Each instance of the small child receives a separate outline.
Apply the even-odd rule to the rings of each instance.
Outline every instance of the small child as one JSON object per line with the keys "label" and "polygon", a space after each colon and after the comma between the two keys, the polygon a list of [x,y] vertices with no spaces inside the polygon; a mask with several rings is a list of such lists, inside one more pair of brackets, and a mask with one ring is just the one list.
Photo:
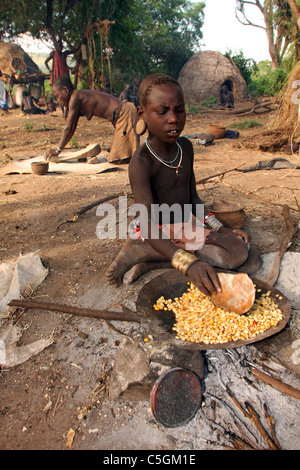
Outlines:
{"label": "small child", "polygon": [[[186,275],[194,285],[206,295],[222,290],[214,267],[231,270],[236,270],[250,274],[260,268],[260,258],[258,252],[249,247],[249,237],[244,231],[227,229],[207,210],[197,193],[193,165],[194,157],[192,144],[186,137],[180,137],[185,125],[186,119],[184,96],[179,83],[168,75],[156,73],[148,76],[141,82],[139,93],[140,105],[138,109],[139,124],[143,123],[149,134],[145,144],[139,147],[130,161],[129,176],[135,202],[146,208],[147,217],[135,223],[135,229],[139,235],[138,239],[128,238],[119,254],[109,268],[106,276],[109,283],[118,285],[122,282],[130,283],[141,274],[158,267],[172,266]],[[197,207],[204,207],[204,221],[192,224],[192,228],[202,232],[202,238],[196,236],[196,241],[191,243],[191,238],[177,237],[176,232],[186,221],[175,213],[170,225],[164,224],[161,218],[152,220],[152,210],[155,204],[160,206],[165,203],[169,208],[175,204],[184,212],[184,207],[190,207],[195,218],[197,214]],[[158,232],[153,236],[153,227],[157,227]],[[167,228],[169,237],[165,236]]]}

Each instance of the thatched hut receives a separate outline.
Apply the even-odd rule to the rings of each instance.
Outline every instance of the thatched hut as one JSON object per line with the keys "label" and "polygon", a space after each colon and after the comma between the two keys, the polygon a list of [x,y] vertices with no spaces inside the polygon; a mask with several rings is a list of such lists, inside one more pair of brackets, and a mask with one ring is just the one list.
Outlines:
{"label": "thatched hut", "polygon": [[13,43],[5,42],[0,42],[0,69],[3,74],[10,76],[15,73],[19,71],[23,73],[32,74],[39,73],[40,71],[38,67],[28,54],[19,46]]}
{"label": "thatched hut", "polygon": [[200,105],[203,100],[208,99],[212,97],[216,98],[218,103],[220,102],[220,93],[222,85],[226,85],[229,90],[233,92],[235,101],[242,101],[248,99],[249,95],[246,83],[239,70],[232,61],[220,53],[215,51],[202,51],[193,55],[186,63],[181,70],[179,75],[178,80],[183,89],[187,105]]}
{"label": "thatched hut", "polygon": [[[297,164],[299,160],[300,126],[300,60],[294,67],[290,73],[284,86],[276,98],[276,107],[274,112],[270,117],[268,124],[268,129],[257,133],[255,139],[252,137],[245,137],[236,144],[232,145],[242,148],[248,148],[263,151],[277,152],[282,150],[286,153],[291,153],[297,156]],[[297,154],[295,153],[297,149]]]}

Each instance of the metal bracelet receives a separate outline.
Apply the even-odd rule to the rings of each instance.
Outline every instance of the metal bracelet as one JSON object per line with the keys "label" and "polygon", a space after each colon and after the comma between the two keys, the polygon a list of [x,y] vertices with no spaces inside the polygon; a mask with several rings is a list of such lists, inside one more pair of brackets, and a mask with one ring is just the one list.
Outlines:
{"label": "metal bracelet", "polygon": [[218,231],[224,225],[213,215],[208,215],[205,219],[205,223],[207,226],[213,230]]}
{"label": "metal bracelet", "polygon": [[193,264],[197,261],[199,261],[199,259],[194,255],[182,249],[178,249],[174,254],[171,261],[172,267],[173,267],[182,273],[186,275],[186,274],[188,270],[191,266]]}

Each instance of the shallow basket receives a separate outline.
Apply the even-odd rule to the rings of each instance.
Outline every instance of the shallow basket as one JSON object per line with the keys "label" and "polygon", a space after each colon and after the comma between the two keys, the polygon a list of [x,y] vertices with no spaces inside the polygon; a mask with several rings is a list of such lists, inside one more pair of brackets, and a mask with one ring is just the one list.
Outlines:
{"label": "shallow basket", "polygon": [[234,228],[243,228],[245,218],[244,207],[239,205],[238,206],[234,203],[223,201],[214,201],[209,207],[210,212],[212,212],[221,223],[223,223],[224,227],[233,229]]}
{"label": "shallow basket", "polygon": [[32,163],[31,164],[31,168],[33,172],[34,173],[38,175],[43,175],[47,173],[48,172],[49,164],[48,162],[34,162]]}
{"label": "shallow basket", "polygon": [[215,139],[220,139],[224,137],[226,132],[226,127],[221,126],[217,125],[211,125],[209,126],[208,127],[207,132],[214,135]]}

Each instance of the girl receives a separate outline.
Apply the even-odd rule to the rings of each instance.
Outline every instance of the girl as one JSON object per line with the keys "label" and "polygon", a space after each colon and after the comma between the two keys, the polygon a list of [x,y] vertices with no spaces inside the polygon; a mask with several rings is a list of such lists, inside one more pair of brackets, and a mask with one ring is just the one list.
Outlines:
{"label": "girl", "polygon": [[[124,282],[129,283],[148,270],[159,267],[172,266],[185,274],[196,287],[206,295],[222,290],[214,267],[252,273],[261,267],[258,253],[249,247],[249,236],[243,231],[226,229],[207,209],[197,194],[193,166],[194,157],[192,144],[188,139],[180,136],[184,128],[186,119],[184,96],[180,84],[168,75],[156,73],[148,76],[141,83],[139,91],[140,106],[138,108],[139,125],[148,131],[149,135],[144,145],[138,148],[129,164],[129,176],[135,202],[145,208],[146,217],[142,217],[139,222],[135,221],[135,232],[137,239],[130,237],[106,274],[109,283],[119,285],[124,275]],[[198,215],[197,208],[202,207],[205,219],[192,224],[189,231],[194,234],[194,238],[182,234],[181,226],[188,227],[185,216],[185,207],[190,207],[194,217]],[[163,219],[163,214],[153,218],[153,208],[163,204],[168,208],[175,204],[177,209],[167,224]]]}

